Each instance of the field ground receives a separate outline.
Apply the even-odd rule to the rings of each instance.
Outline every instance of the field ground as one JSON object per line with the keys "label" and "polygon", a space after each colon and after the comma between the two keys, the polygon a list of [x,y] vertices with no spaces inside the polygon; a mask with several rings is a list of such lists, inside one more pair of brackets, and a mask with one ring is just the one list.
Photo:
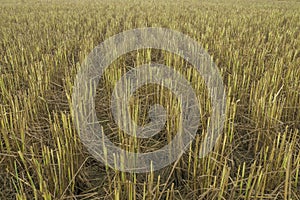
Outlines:
{"label": "field ground", "polygon": [[[32,0],[16,1],[0,0],[0,7],[0,199],[185,199],[300,199],[300,11],[300,1],[265,1],[261,0],[247,1],[156,1],[129,0],[97,1],[88,0],[80,1],[36,1]],[[110,100],[109,96],[115,83],[126,71],[143,63],[156,62],[172,66],[190,80],[199,100],[201,116],[197,137],[183,156],[169,166],[158,171],[142,174],[126,173],[107,167],[93,157],[81,143],[71,115],[71,99],[74,80],[80,65],[91,50],[107,38],[123,31],[141,27],[163,27],[182,32],[200,43],[213,58],[220,71],[227,94],[227,105],[225,126],[221,136],[211,153],[202,159],[198,158],[199,146],[206,129],[211,108],[207,90],[200,76],[182,58],[167,52],[146,49],[131,52],[117,59],[105,73],[97,88],[98,94],[95,100],[98,119],[103,123],[105,132],[114,143],[129,151],[150,151],[168,143],[174,135],[179,122],[170,119],[158,137],[136,140],[118,129],[108,109]],[[158,101],[168,106],[170,112],[178,112],[178,103],[170,91],[161,87],[150,85],[136,92],[132,101],[131,110],[136,111],[136,122],[142,125],[146,123],[147,106]]]}

